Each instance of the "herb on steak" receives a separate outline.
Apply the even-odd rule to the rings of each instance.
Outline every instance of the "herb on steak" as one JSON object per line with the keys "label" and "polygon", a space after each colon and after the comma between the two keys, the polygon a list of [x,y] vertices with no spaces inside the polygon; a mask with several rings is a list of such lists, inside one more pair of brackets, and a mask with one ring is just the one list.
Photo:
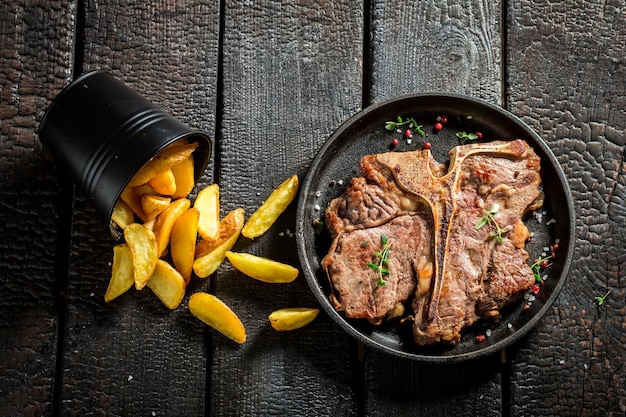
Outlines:
{"label": "herb on steak", "polygon": [[382,248],[379,252],[375,250],[374,254],[378,259],[378,264],[370,263],[366,265],[371,268],[379,274],[379,279],[377,283],[378,286],[385,286],[386,282],[383,276],[389,276],[390,273],[388,269],[389,261],[388,262],[391,246],[391,245],[388,241],[387,235],[383,233],[381,236],[380,240]]}
{"label": "herb on steak", "polygon": [[596,296],[594,299],[595,302],[600,306],[604,304],[605,300],[610,293],[610,289],[604,296]]}
{"label": "herb on steak", "polygon": [[457,132],[456,135],[459,139],[461,139],[464,144],[466,141],[470,141],[478,139],[480,137],[475,133],[469,133],[462,131],[461,132]]}
{"label": "herb on steak", "polygon": [[496,228],[495,232],[489,234],[489,237],[496,239],[497,243],[502,244],[503,242],[503,237],[508,231],[501,228],[496,221],[494,216],[499,210],[499,204],[494,203],[489,210],[483,210],[484,215],[477,222],[475,226],[477,230],[483,227],[487,224]]}
{"label": "herb on steak", "polygon": [[531,265],[531,269],[533,273],[535,279],[538,283],[542,282],[541,271],[542,269],[550,266],[549,260],[553,258],[553,254],[548,256],[542,257],[541,256]]}
{"label": "herb on steak", "polygon": [[418,125],[414,118],[410,117],[406,119],[401,118],[403,117],[398,116],[397,121],[387,121],[385,124],[385,130],[392,131],[404,125],[411,124],[416,132],[421,136],[425,136],[425,133],[422,128],[422,125]]}

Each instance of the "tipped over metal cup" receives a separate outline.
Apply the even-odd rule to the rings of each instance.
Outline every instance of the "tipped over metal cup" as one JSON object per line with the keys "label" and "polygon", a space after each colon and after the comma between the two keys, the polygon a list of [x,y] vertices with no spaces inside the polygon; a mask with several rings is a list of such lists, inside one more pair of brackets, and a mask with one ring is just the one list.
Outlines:
{"label": "tipped over metal cup", "polygon": [[167,146],[182,139],[199,143],[193,154],[195,183],[199,181],[209,161],[211,152],[211,141],[206,133],[192,129],[132,90],[107,71],[94,71],[83,74],[63,89],[49,106],[40,125],[39,134],[40,141],[50,150],[59,165],[67,169],[75,182],[92,202],[96,209],[106,220],[110,220],[115,204],[128,183],[145,164]]}

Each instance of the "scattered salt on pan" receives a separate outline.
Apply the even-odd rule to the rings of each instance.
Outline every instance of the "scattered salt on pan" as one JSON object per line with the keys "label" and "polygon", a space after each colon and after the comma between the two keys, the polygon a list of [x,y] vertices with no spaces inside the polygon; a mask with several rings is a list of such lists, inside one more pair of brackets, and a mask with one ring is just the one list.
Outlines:
{"label": "scattered salt on pan", "polygon": [[486,336],[489,337],[490,337],[492,333],[491,329],[487,329],[485,333]]}
{"label": "scattered salt on pan", "polygon": [[411,139],[407,139],[406,143],[407,141],[407,145],[408,143],[409,145],[413,142],[412,141]]}
{"label": "scattered salt on pan", "polygon": [[531,302],[535,300],[536,298],[536,296],[532,294],[529,294],[528,301]]}
{"label": "scattered salt on pan", "polygon": [[514,328],[512,327],[514,326],[510,323],[507,323],[507,327],[510,329]]}
{"label": "scattered salt on pan", "polygon": [[526,300],[528,300],[530,297],[530,293],[525,293],[527,294],[524,294],[523,298]]}
{"label": "scattered salt on pan", "polygon": [[133,376],[131,374],[130,376],[129,374],[128,379],[129,382],[133,380]]}
{"label": "scattered salt on pan", "polygon": [[399,128],[397,128],[396,131],[396,133],[402,133],[402,130]]}
{"label": "scattered salt on pan", "polygon": [[315,194],[316,197],[320,197],[321,196],[321,192],[320,191],[316,191]]}
{"label": "scattered salt on pan", "polygon": [[543,281],[547,280],[548,276],[549,275],[545,274],[541,277],[542,281]]}
{"label": "scattered salt on pan", "polygon": [[548,247],[544,247],[543,250],[545,252],[547,252],[551,249]]}
{"label": "scattered salt on pan", "polygon": [[338,179],[338,184],[341,185],[343,185],[344,182],[341,178],[339,181]]}
{"label": "scattered salt on pan", "polygon": [[319,211],[321,209],[320,205],[316,204],[314,207],[315,212],[316,211]]}

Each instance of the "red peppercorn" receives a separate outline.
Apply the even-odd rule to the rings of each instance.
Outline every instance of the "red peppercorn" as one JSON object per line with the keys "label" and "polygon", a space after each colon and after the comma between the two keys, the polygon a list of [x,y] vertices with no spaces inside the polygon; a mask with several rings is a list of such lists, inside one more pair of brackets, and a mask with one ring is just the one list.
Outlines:
{"label": "red peppercorn", "polygon": [[532,292],[536,294],[540,291],[540,287],[538,285],[534,285],[532,288]]}
{"label": "red peppercorn", "polygon": [[408,138],[410,138],[412,135],[412,133],[410,129],[406,129],[405,133],[405,137]]}
{"label": "red peppercorn", "polygon": [[436,131],[440,131],[444,128],[443,127],[442,123],[438,122],[436,124],[435,122],[434,128]]}
{"label": "red peppercorn", "polygon": [[546,268],[549,264],[547,260],[542,260],[540,264],[540,265],[542,268]]}
{"label": "red peppercorn", "polygon": [[483,134],[480,132],[476,132],[476,135],[478,139],[482,139],[483,138]]}
{"label": "red peppercorn", "polygon": [[446,115],[442,115],[439,117],[439,121],[443,124],[447,124],[448,122],[448,117]]}
{"label": "red peppercorn", "polygon": [[431,143],[429,142],[425,142],[423,146],[424,146],[425,149],[430,149],[431,147]]}
{"label": "red peppercorn", "polygon": [[525,304],[523,307],[523,310],[527,311],[528,310],[531,308],[531,304],[527,304],[529,303]]}
{"label": "red peppercorn", "polygon": [[398,139],[394,138],[392,141],[392,143],[391,143],[393,147],[397,146],[399,143]]}
{"label": "red peppercorn", "polygon": [[480,342],[484,342],[486,338],[486,336],[481,334],[482,335],[476,335],[475,340],[476,338],[476,341],[480,343]]}
{"label": "red peppercorn", "polygon": [[552,245],[551,246],[552,251],[555,251],[559,249],[559,245],[556,243]]}

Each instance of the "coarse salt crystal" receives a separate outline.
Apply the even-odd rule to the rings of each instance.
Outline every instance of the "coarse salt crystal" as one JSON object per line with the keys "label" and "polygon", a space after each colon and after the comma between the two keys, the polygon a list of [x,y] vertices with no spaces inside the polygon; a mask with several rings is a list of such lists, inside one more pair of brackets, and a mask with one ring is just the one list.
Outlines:
{"label": "coarse salt crystal", "polygon": [[491,329],[487,329],[485,333],[487,337],[491,336],[492,333]]}
{"label": "coarse salt crystal", "polygon": [[131,374],[130,376],[129,374],[128,379],[129,382],[133,380],[133,376]]}
{"label": "coarse salt crystal", "polygon": [[338,180],[338,184],[341,185],[343,185],[344,181],[342,180]]}
{"label": "coarse salt crystal", "polygon": [[557,221],[554,218],[550,219],[547,223],[546,221],[546,225],[549,225],[557,223],[555,222]]}
{"label": "coarse salt crystal", "polygon": [[316,204],[314,207],[315,212],[316,211],[319,211],[321,209],[320,205]]}
{"label": "coarse salt crystal", "polygon": [[316,191],[315,194],[316,197],[320,197],[321,196],[321,192],[320,191]]}
{"label": "coarse salt crystal", "polygon": [[411,139],[407,139],[406,143],[407,141],[407,144],[411,144],[412,142],[412,140]]}
{"label": "coarse salt crystal", "polygon": [[560,361],[559,359],[559,364],[562,365],[565,363],[565,360],[561,359]]}
{"label": "coarse salt crystal", "polygon": [[511,329],[513,328],[513,325],[510,323],[508,323],[507,326],[510,330]]}

